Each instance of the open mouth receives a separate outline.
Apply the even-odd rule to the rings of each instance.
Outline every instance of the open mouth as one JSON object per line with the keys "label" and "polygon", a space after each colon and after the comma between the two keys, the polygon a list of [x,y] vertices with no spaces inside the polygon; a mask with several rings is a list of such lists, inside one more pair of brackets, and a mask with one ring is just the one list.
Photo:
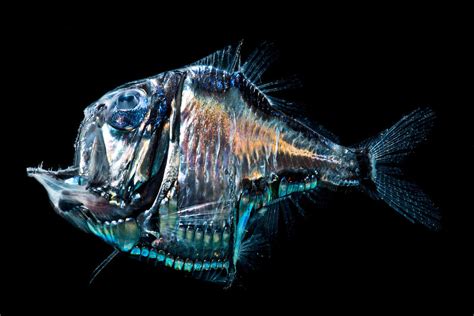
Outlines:
{"label": "open mouth", "polygon": [[84,231],[92,233],[100,237],[108,243],[124,251],[128,251],[136,244],[140,237],[140,230],[136,220],[136,212],[130,212],[130,210],[112,205],[107,199],[96,192],[92,192],[87,189],[87,178],[80,176],[78,172],[78,168],[72,167],[55,171],[39,168],[28,168],[26,173],[41,183],[48,193],[51,202],[57,213],[77,227]]}
{"label": "open mouth", "polygon": [[126,217],[132,213],[129,207],[121,207],[115,203],[105,191],[96,189],[88,186],[88,179],[78,174],[78,168],[72,167],[55,171],[40,168],[28,168],[27,172],[29,176],[33,177],[45,187],[52,203],[59,214],[63,215],[78,209],[87,210],[86,216],[97,221],[116,220]]}

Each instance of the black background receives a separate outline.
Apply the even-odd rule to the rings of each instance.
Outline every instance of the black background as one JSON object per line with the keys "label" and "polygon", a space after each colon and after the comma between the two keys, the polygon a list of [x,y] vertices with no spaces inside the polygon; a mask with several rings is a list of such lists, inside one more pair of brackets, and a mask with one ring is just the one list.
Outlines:
{"label": "black background", "polygon": [[[467,80],[467,42],[462,18],[454,22],[436,16],[424,21],[425,13],[413,23],[400,16],[370,20],[360,17],[290,14],[284,17],[257,15],[249,19],[257,24],[235,17],[203,22],[214,16],[185,19],[178,15],[132,26],[116,23],[124,18],[83,18],[79,24],[41,16],[17,31],[7,31],[11,49],[6,61],[13,99],[3,116],[4,134],[3,158],[13,158],[6,166],[4,180],[10,187],[1,214],[3,247],[0,311],[9,310],[14,314],[30,307],[47,311],[61,310],[62,303],[88,312],[129,307],[137,312],[173,313],[226,313],[230,310],[273,312],[289,306],[296,313],[305,310],[368,310],[380,305],[380,310],[411,310],[411,304],[424,308],[444,306],[455,309],[472,302],[472,206],[464,203],[468,195],[462,191],[473,187],[462,180],[472,178],[472,141],[469,123],[472,98],[463,97],[471,88]],[[106,244],[73,228],[53,212],[45,192],[34,180],[26,177],[25,168],[44,162],[45,167],[65,167],[72,163],[74,141],[84,107],[118,85],[188,64],[244,37],[247,52],[264,39],[274,41],[281,55],[265,78],[274,79],[297,73],[304,82],[304,88],[288,92],[284,96],[301,104],[301,110],[340,137],[342,145],[350,145],[372,136],[395,123],[403,115],[421,105],[429,105],[436,111],[438,119],[432,136],[406,164],[407,175],[423,187],[443,212],[443,231],[436,233],[409,223],[383,203],[374,201],[362,194],[337,194],[326,209],[309,210],[306,218],[298,223],[295,235],[279,247],[270,263],[248,276],[243,285],[227,290],[169,273],[123,256],[113,261],[98,277],[92,285],[88,285],[91,272],[111,250]]]}

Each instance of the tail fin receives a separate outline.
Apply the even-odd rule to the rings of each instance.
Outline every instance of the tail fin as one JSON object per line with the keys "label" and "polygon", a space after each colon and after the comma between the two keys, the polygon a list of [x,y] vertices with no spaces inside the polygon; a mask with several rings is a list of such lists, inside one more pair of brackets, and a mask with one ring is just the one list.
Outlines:
{"label": "tail fin", "polygon": [[433,204],[428,196],[416,185],[402,179],[402,173],[398,165],[420,143],[425,140],[433,124],[434,112],[429,108],[420,108],[407,115],[394,125],[376,137],[367,141],[358,148],[365,153],[367,176],[365,180],[368,191],[376,198],[380,198],[395,210],[413,223],[418,222],[434,230],[440,230],[440,216],[439,211]]}

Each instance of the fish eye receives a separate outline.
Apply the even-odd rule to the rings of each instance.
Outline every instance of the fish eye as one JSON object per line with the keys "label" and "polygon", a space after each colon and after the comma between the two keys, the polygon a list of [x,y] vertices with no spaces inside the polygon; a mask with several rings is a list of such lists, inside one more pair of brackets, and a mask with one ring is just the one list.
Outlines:
{"label": "fish eye", "polygon": [[129,131],[139,126],[145,115],[146,111],[147,99],[145,93],[140,90],[128,90],[122,92],[116,96],[111,106],[110,115],[107,121],[108,124],[118,130]]}
{"label": "fish eye", "polygon": [[127,91],[118,96],[118,97],[116,101],[115,108],[118,110],[129,110],[133,109],[139,105],[140,103],[141,95],[136,91]]}

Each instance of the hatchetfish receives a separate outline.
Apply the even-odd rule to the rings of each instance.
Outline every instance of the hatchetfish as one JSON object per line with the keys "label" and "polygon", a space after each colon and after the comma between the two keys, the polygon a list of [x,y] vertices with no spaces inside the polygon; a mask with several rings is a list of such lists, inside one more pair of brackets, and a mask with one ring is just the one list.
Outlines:
{"label": "hatchetfish", "polygon": [[320,128],[288,110],[288,103],[271,96],[272,92],[286,87],[279,81],[261,83],[261,78],[274,56],[267,45],[262,45],[241,64],[241,44],[230,46],[186,67],[129,83],[110,91],[87,107],[75,144],[75,163],[66,169],[55,171],[29,167],[27,172],[45,187],[56,212],[79,229],[97,236],[115,248],[114,254],[121,252],[209,281],[231,284],[247,257],[256,255],[255,246],[264,238],[273,238],[281,213],[288,212],[285,201],[297,201],[301,196],[316,197],[319,190],[358,189],[384,201],[396,211],[408,219],[436,230],[440,227],[440,212],[418,187],[402,178],[398,165],[427,135],[433,123],[434,113],[429,108],[417,109],[377,136],[352,147],[342,146]]}

